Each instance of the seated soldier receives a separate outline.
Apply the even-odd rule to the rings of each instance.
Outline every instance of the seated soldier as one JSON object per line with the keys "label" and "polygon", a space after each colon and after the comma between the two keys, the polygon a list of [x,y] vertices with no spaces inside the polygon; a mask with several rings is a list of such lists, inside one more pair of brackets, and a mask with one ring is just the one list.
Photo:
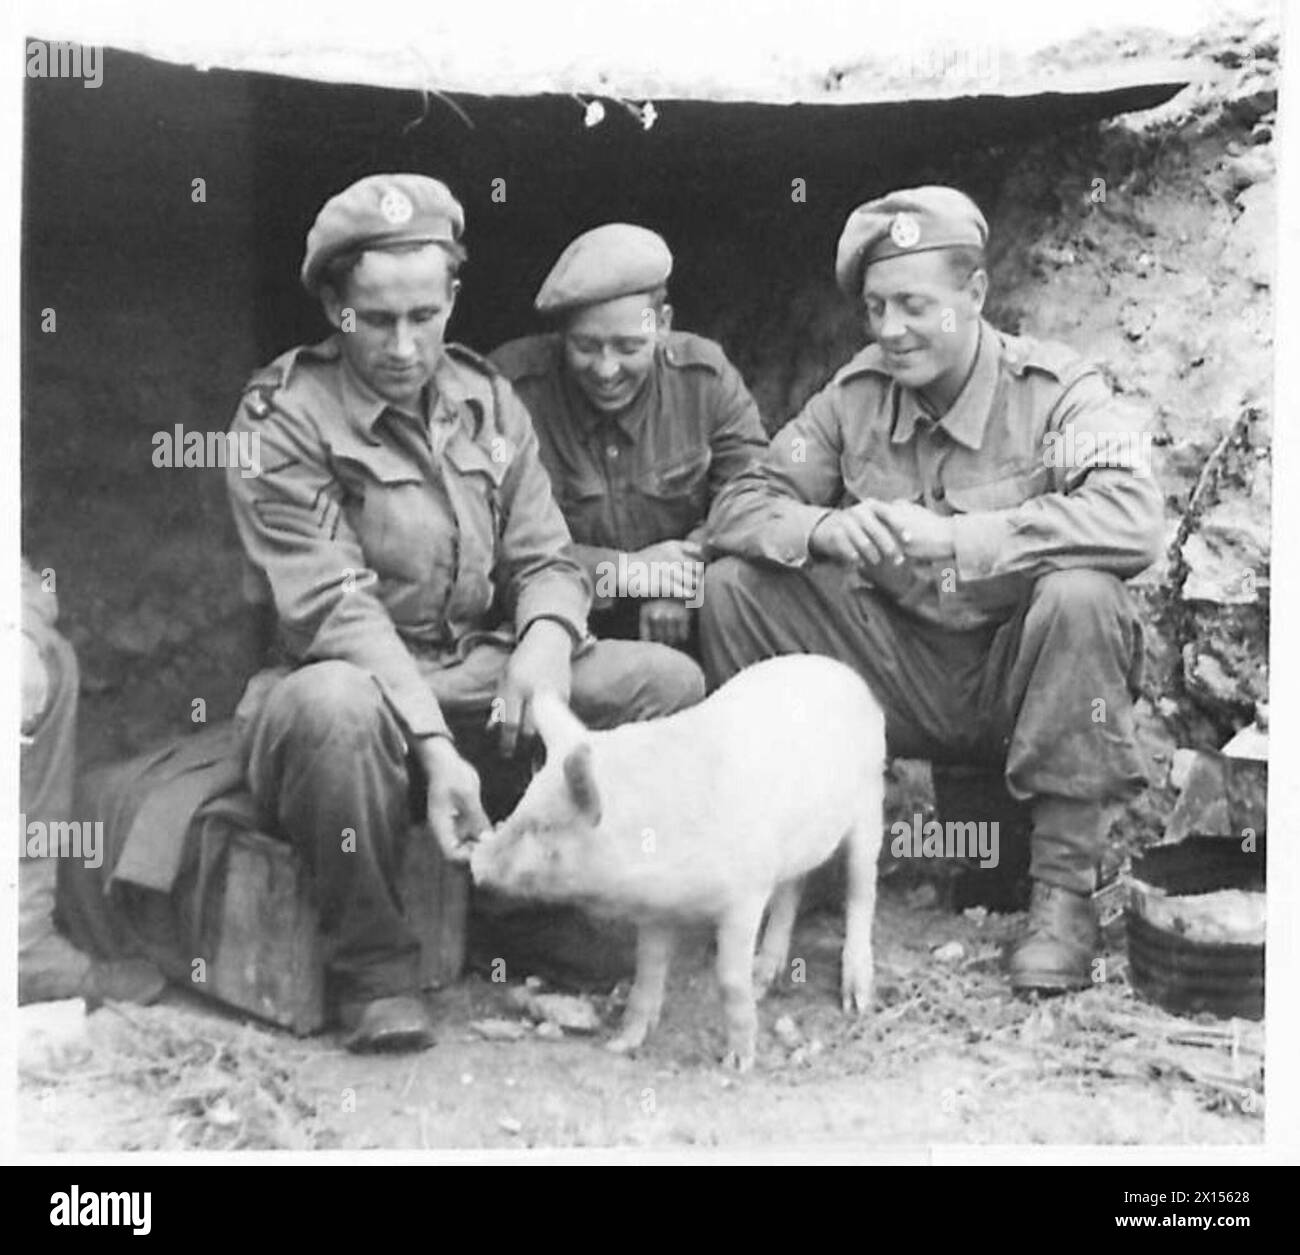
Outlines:
{"label": "seated soldier", "polygon": [[1003,334],[984,320],[986,223],[977,206],[955,188],[927,187],[893,193],[853,211],[839,241],[836,275],[842,291],[863,302],[873,343],[857,355],[775,436],[762,464],[733,483],[714,505],[707,540],[730,557],[712,563],[706,576],[701,636],[706,675],[712,688],[754,660],[788,652],[823,652],[857,668],[885,707],[891,753],[943,762],[998,763],[1012,795],[1030,805],[1032,890],[1027,931],[1010,956],[1011,982],[1019,990],[1053,991],[1088,986],[1100,938],[1090,899],[1113,805],[1146,783],[1135,745],[1132,700],[1142,656],[1141,628],[1123,581],[1150,565],[1162,549],[1162,498],[1144,462],[1142,434],[1114,402],[1101,374],[1062,346]]}
{"label": "seated soldier", "polygon": [[247,556],[269,585],[291,671],[262,681],[263,701],[246,703],[250,787],[269,817],[302,851],[315,876],[327,966],[327,996],[353,1050],[422,1048],[432,1041],[429,1014],[417,992],[418,943],[404,920],[397,876],[414,793],[425,787],[428,824],[449,856],[486,824],[477,768],[488,769],[479,734],[490,719],[508,756],[529,724],[529,701],[542,688],[561,693],[584,720],[597,727],[669,713],[700,700],[703,676],[689,657],[654,643],[595,641],[586,628],[590,593],[583,571],[566,553],[570,538],[541,462],[529,415],[501,374],[473,353],[444,340],[464,259],[462,208],[443,183],[414,173],[365,177],[324,204],[308,236],[301,277],[336,331],[321,343],[292,349],[250,380],[231,429],[261,439],[261,474],[227,476],[235,519]]}
{"label": "seated soldier", "polygon": [[574,539],[574,555],[588,573],[596,593],[591,625],[598,635],[689,645],[698,601],[703,523],[714,495],[760,455],[768,442],[755,402],[719,345],[697,335],[673,330],[666,286],[673,256],[661,236],[640,226],[613,222],[584,233],[566,247],[537,293],[535,308],[556,323],[556,331],[509,342],[490,355],[530,410],[539,439],[541,456]]}

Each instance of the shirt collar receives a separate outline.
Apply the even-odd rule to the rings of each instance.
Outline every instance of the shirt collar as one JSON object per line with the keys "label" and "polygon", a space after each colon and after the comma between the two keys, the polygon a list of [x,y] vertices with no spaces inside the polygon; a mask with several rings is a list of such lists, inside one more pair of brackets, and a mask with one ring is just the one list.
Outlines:
{"label": "shirt collar", "polygon": [[[970,375],[952,406],[937,424],[955,441],[972,450],[980,449],[998,384],[1000,373],[1000,343],[994,329],[982,320],[976,358]],[[892,387],[898,396],[898,415],[891,439],[893,443],[907,443],[912,439],[917,421],[931,419],[914,390],[893,383]]]}
{"label": "shirt collar", "polygon": [[[341,398],[344,410],[353,427],[365,436],[370,436],[377,422],[386,411],[400,412],[358,376],[345,358],[341,357]],[[443,354],[425,391],[424,418],[427,423],[444,422],[456,418],[468,393],[454,366]]]}
{"label": "shirt collar", "polygon": [[641,390],[630,405],[616,415],[610,416],[593,407],[579,386],[570,378],[561,347],[559,369],[568,412],[573,415],[579,432],[588,441],[599,435],[606,434],[613,428],[621,432],[628,442],[635,443],[650,411],[654,406],[658,395],[661,347],[657,348],[653,365]]}

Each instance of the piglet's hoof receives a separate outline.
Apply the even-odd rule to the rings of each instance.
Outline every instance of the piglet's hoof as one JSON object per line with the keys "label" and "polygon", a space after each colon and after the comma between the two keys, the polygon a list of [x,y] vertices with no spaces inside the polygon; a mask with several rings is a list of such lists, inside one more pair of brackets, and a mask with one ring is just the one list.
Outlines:
{"label": "piglet's hoof", "polygon": [[873,964],[869,961],[856,963],[846,959],[842,976],[842,1009],[845,1014],[866,1015],[870,1009],[873,999]]}

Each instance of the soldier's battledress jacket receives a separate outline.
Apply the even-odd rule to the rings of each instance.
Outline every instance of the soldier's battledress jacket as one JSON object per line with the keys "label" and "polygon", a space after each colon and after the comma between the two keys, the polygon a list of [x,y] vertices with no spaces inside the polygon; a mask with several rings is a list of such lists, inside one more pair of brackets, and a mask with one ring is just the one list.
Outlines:
{"label": "soldier's battledress jacket", "polygon": [[573,536],[576,556],[594,580],[598,564],[664,540],[700,539],[713,496],[761,456],[768,442],[757,407],[741,377],[717,343],[693,334],[673,331],[659,347],[643,391],[627,411],[611,418],[595,411],[563,370],[563,346],[558,333],[528,337],[501,345],[490,357],[510,380],[533,417],[541,445],[541,454]]}
{"label": "soldier's battledress jacket", "polygon": [[400,411],[368,388],[345,363],[337,336],[283,354],[248,382],[231,429],[260,439],[260,473],[249,477],[233,466],[226,478],[238,532],[256,577],[274,600],[285,650],[298,663],[335,659],[349,662],[371,674],[407,733],[416,737],[447,731],[446,721],[420,667],[452,663],[486,639],[510,644],[538,617],[556,618],[581,642],[585,637],[591,589],[580,567],[565,553],[571,539],[550,487],[528,412],[495,368],[464,347],[449,344],[427,390],[423,418]]}
{"label": "soldier's battledress jacket", "polygon": [[1158,557],[1163,499],[1146,463],[1147,441],[1137,415],[1117,403],[1099,371],[1064,345],[1002,334],[985,321],[971,376],[948,413],[932,419],[916,393],[892,380],[874,344],[861,351],[775,436],[764,460],[725,489],[709,515],[708,540],[720,551],[795,567],[809,563],[808,537],[827,512],[867,499],[910,501],[953,519],[956,554],[950,570],[927,572],[884,564],[862,568],[869,580],[904,609],[941,627],[964,631],[1004,620],[1023,600],[1036,578],[1058,569],[1089,568],[1131,578]]}

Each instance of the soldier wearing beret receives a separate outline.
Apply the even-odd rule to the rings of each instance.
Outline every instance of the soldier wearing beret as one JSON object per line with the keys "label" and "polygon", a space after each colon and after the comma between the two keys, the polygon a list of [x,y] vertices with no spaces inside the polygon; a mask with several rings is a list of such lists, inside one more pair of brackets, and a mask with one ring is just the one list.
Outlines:
{"label": "soldier wearing beret", "polygon": [[486,825],[478,769],[484,724],[496,723],[506,755],[529,724],[529,700],[541,689],[558,691],[595,727],[664,714],[699,700],[703,677],[691,659],[657,644],[594,641],[586,627],[590,592],[583,572],[566,553],[570,537],[551,492],[528,413],[498,371],[468,350],[443,340],[459,287],[464,213],[445,185],[424,175],[396,174],[366,177],[325,204],[308,236],[301,281],[320,301],[335,332],[322,342],[288,351],[249,381],[232,429],[259,435],[262,473],[228,478],[236,524],[255,577],[270,590],[288,666],[256,676],[243,702],[250,787],[272,822],[301,849],[314,874],[327,957],[328,992],[352,1049],[404,1049],[430,1044],[429,1014],[416,993],[418,944],[403,920],[396,874],[414,803],[424,790],[428,826],[450,857]]}
{"label": "soldier wearing beret", "polygon": [[891,752],[941,763],[992,763],[1004,769],[1008,792],[1030,805],[1032,892],[1027,930],[1010,955],[1011,982],[1018,991],[1086,988],[1100,939],[1090,899],[1113,805],[1146,783],[1135,747],[1132,701],[1142,654],[1141,630],[1123,582],[1155,561],[1161,549],[1162,498],[1143,461],[1137,424],[1117,407],[1100,373],[1062,346],[1003,334],[984,320],[986,223],[974,203],[952,187],[925,187],[891,193],[853,211],[840,238],[835,274],[842,289],[863,303],[873,343],[857,355],[775,436],[761,465],[735,482],[714,505],[707,539],[727,557],[709,566],[702,608],[702,646],[707,680],[716,686],[752,660],[801,650],[839,657],[862,673],[886,710]]}
{"label": "soldier wearing beret", "polygon": [[612,222],[582,234],[563,251],[534,300],[539,313],[555,321],[556,331],[503,344],[491,356],[527,405],[538,433],[541,453],[575,542],[574,555],[591,577],[596,597],[591,626],[601,636],[641,638],[685,646],[692,634],[692,607],[698,606],[702,526],[713,496],[760,455],[767,441],[754,400],[718,344],[671,328],[672,312],[666,293],[673,257],[661,236],[641,226]]}

